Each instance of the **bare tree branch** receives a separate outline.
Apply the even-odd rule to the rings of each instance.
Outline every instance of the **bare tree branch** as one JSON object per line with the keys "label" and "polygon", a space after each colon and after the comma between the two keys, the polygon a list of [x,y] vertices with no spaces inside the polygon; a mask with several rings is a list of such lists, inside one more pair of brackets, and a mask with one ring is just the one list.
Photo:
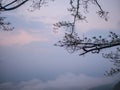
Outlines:
{"label": "bare tree branch", "polygon": [[[108,21],[108,17],[107,17],[109,12],[104,11],[100,4],[101,3],[97,1],[99,0],[69,0],[70,8],[68,8],[68,10],[73,18],[73,20],[71,21],[59,21],[58,23],[54,24],[56,30],[57,29],[64,27],[67,29],[67,33],[65,33],[65,35],[63,39],[59,41],[54,45],[66,48],[70,53],[77,52],[75,51],[79,52],[79,55],[84,55],[88,53],[98,53],[103,50],[114,47],[119,47],[120,45],[120,35],[116,34],[117,33],[110,32],[109,37],[105,38],[102,37],[102,36],[90,38],[85,37],[81,38],[78,35],[75,30],[75,26],[77,22],[78,21],[82,21],[82,20],[86,21],[86,17],[82,11],[81,10],[82,7],[84,12],[85,10],[88,14],[88,8],[90,3],[97,6],[100,9],[97,12],[98,15],[106,21]],[[29,6],[32,7],[33,11],[37,9],[39,9],[44,5],[50,1],[55,1],[53,0],[11,0],[7,2],[7,0],[0,0],[0,15],[1,15],[2,12],[14,10],[20,7],[29,1],[30,1],[33,3]],[[109,72],[105,72],[110,75],[111,75],[117,72],[120,72],[120,53],[112,53],[112,52],[108,54],[104,54],[103,57],[109,59],[115,64],[116,68],[111,68],[111,71]],[[10,27],[10,23],[5,21],[5,17],[0,16],[0,25],[0,29],[3,30],[7,31],[9,30],[13,30],[13,27]],[[120,52],[120,49],[117,50]],[[5,2],[7,3],[3,3],[3,1]]]}
{"label": "bare tree branch", "polygon": [[113,63],[114,67],[113,69],[112,67],[110,71],[106,71],[106,74],[104,75],[111,76],[115,74],[120,72],[120,48],[117,48],[115,52],[111,51],[110,53],[104,54],[103,53],[103,57],[107,59],[111,62]]}
{"label": "bare tree branch", "polygon": [[[2,7],[2,3],[0,3],[0,11],[8,11],[16,9],[24,4],[28,1],[31,1],[29,0],[22,0],[19,4],[18,1],[20,0],[15,0],[11,2],[3,6]],[[14,4],[15,4],[15,5],[14,6]],[[7,7],[8,7],[8,8],[7,9]]]}
{"label": "bare tree branch", "polygon": [[100,36],[97,38],[98,37],[88,38],[86,37],[82,39],[80,39],[76,33],[72,34],[70,34],[66,33],[63,39],[63,40],[60,41],[56,44],[54,45],[58,46],[66,48],[66,49],[69,48],[69,49],[72,53],[76,51],[78,51],[81,53],[78,55],[84,55],[90,52],[93,53],[99,53],[101,50],[114,47],[119,46],[120,46],[120,36],[112,32],[110,32],[110,34],[108,38],[106,39],[107,38],[102,38],[102,36]]}
{"label": "bare tree branch", "polygon": [[[8,1],[2,0],[0,2],[0,15],[1,15],[2,12],[14,10],[20,7],[26,3],[26,2],[31,1],[32,3],[33,4],[29,6],[32,7],[34,9],[40,9],[42,5],[46,4],[48,1],[55,1],[53,0],[11,0],[7,2]],[[13,30],[13,27],[11,27],[9,22],[5,22],[5,17],[0,16],[0,25],[0,30],[3,30],[8,31]]]}

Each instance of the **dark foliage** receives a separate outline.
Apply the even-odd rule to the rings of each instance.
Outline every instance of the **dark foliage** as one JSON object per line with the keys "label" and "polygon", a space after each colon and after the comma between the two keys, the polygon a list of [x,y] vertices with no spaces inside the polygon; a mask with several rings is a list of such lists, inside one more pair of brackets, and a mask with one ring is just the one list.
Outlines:
{"label": "dark foliage", "polygon": [[113,90],[120,90],[120,82],[119,82],[114,86]]}
{"label": "dark foliage", "polygon": [[0,17],[0,30],[9,31],[10,31],[14,29],[15,28],[11,27],[10,23],[5,21],[5,17]]}

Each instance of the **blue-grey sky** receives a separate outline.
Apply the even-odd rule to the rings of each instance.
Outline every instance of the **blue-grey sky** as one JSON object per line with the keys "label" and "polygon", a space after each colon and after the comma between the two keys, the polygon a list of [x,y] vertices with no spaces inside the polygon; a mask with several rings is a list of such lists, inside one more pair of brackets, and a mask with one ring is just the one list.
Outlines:
{"label": "blue-grey sky", "polygon": [[[116,82],[120,79],[119,74],[112,77],[108,77],[104,76],[105,71],[109,70],[114,65],[108,60],[103,58],[101,54],[88,54],[84,56],[80,56],[76,53],[71,54],[67,52],[64,48],[57,47],[53,45],[59,40],[62,39],[63,35],[64,29],[60,30],[55,33],[53,29],[53,24],[59,21],[64,20],[72,20],[70,13],[66,10],[69,5],[68,0],[55,0],[57,1],[48,3],[48,6],[43,7],[39,10],[31,12],[27,9],[30,9],[27,4],[13,11],[1,13],[8,18],[6,20],[10,21],[15,28],[13,31],[0,31],[0,90],[91,90],[94,88],[105,86],[110,89],[113,87]],[[97,8],[93,5],[88,6],[90,12],[86,14],[88,23],[84,22],[79,22],[76,26],[77,32],[81,35],[92,36],[97,35],[95,36],[102,35],[106,37],[108,33],[109,35],[109,31],[120,33],[120,17],[119,19],[120,13],[119,9],[120,7],[120,0],[99,0],[100,4],[102,5],[103,9],[109,11],[109,17],[108,22],[104,21],[104,20],[99,18],[96,13]]]}

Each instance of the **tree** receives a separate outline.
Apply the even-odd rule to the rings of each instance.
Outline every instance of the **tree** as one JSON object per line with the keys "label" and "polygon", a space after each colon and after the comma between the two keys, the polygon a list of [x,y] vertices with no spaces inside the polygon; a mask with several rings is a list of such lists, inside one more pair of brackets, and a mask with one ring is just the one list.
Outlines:
{"label": "tree", "polygon": [[113,90],[120,90],[120,82],[119,82],[114,86]]}
{"label": "tree", "polygon": [[[8,11],[16,9],[24,4],[29,1],[31,0],[14,0],[10,1],[12,0],[8,1],[10,2],[2,0],[0,2],[0,11]],[[7,3],[6,4],[6,2],[7,2]]]}
{"label": "tree", "polygon": [[[21,6],[28,1],[30,0],[16,0],[10,1],[12,0],[7,1],[3,0],[0,0],[0,14],[5,11],[8,11],[16,9]],[[0,29],[3,30],[8,31],[9,30],[13,30],[13,27],[10,26],[10,22],[6,22],[5,19],[7,17],[4,17],[0,16]]]}
{"label": "tree", "polygon": [[115,33],[111,32],[110,33],[108,37],[109,38],[102,38],[102,36],[96,37],[95,36],[91,38],[83,37],[82,39],[77,35],[78,34],[74,32],[74,33],[71,34],[67,33],[65,35],[63,39],[59,41],[54,45],[57,46],[63,47],[70,53],[78,52],[81,54],[79,54],[80,56],[85,55],[88,53],[96,54],[97,52],[98,54],[103,50],[105,50],[111,48],[116,47],[116,51],[115,52],[111,51],[111,52],[106,54],[104,53],[101,55],[105,58],[111,61],[111,63],[112,61],[115,67],[113,69],[112,67],[110,71],[106,71],[106,74],[104,75],[110,76],[112,75],[120,72],[120,35]]}
{"label": "tree", "polygon": [[[40,9],[42,5],[43,5],[49,2],[50,1],[55,1],[53,0],[0,0],[0,15],[2,12],[14,10],[20,7],[26,3],[28,2],[32,2],[33,3],[29,6],[31,7],[35,10],[36,9]],[[10,26],[12,24],[9,22],[5,21],[5,18],[7,17],[4,17],[0,16],[0,30],[10,31],[14,29],[14,28]]]}
{"label": "tree", "polygon": [[67,32],[66,31],[65,35],[62,40],[58,41],[59,42],[54,45],[57,46],[58,46],[66,48],[68,52],[72,53],[77,51],[77,52],[81,53],[78,55],[84,55],[91,52],[91,53],[95,54],[93,53],[98,53],[103,50],[110,48],[117,47],[117,53],[114,53],[104,54],[103,57],[108,59],[112,60],[112,61],[115,65],[116,66],[118,67],[116,68],[112,68],[108,73],[107,71],[107,75],[112,75],[116,73],[120,72],[120,35],[113,32],[110,32],[108,38],[104,38],[101,36],[97,37],[93,36],[92,38],[84,37],[80,38],[75,30],[75,25],[77,21],[82,20],[86,20],[86,16],[82,15],[80,11],[80,7],[82,6],[87,13],[88,11],[88,7],[89,3],[91,3],[97,6],[100,9],[97,12],[98,15],[106,21],[108,21],[108,20],[107,16],[109,12],[104,11],[101,6],[98,2],[98,0],[70,0],[71,9],[70,7],[68,10],[69,12],[70,10],[72,17],[73,15],[73,20],[72,22],[68,21],[62,21],[55,24],[54,23],[55,29],[63,28],[62,27],[66,28]]}
{"label": "tree", "polygon": [[[108,21],[108,19],[107,17],[109,13],[102,9],[102,8],[98,0],[69,0],[70,8],[68,10],[71,14],[72,18],[73,16],[73,21],[59,21],[58,23],[54,24],[54,29],[58,29],[63,27],[67,29],[67,32],[65,34],[63,39],[59,41],[54,45],[66,48],[68,52],[72,53],[76,51],[78,51],[81,53],[78,55],[84,55],[91,52],[92,53],[98,53],[102,51],[103,50],[110,48],[117,47],[117,52],[120,52],[120,41],[120,35],[112,32],[110,32],[108,38],[104,38],[101,36],[97,37],[93,36],[92,38],[84,37],[79,37],[75,29],[75,26],[77,22],[82,20],[86,21],[86,16],[83,15],[85,14],[81,12],[81,8],[83,8],[85,12],[89,13],[88,12],[88,7],[90,3],[91,3],[97,7],[98,7],[99,11],[98,9],[97,13],[100,17],[106,21]],[[0,0],[0,13],[7,11],[15,10],[23,5],[28,2],[32,2],[33,3],[29,6],[33,8],[33,10],[38,9],[40,9],[42,6],[43,5],[51,1],[55,1],[53,0],[7,0]],[[107,54],[104,54],[103,57],[108,59],[112,59],[113,63],[116,64],[116,63],[120,65],[120,57],[117,57],[119,56],[120,56],[120,53],[119,54],[114,53],[115,54],[111,53]],[[0,29],[3,30],[13,30],[13,27],[10,27],[10,23],[5,21],[5,17],[0,16]],[[117,64],[117,69],[112,69],[111,71],[112,73],[118,71],[116,72],[120,72],[120,69]],[[118,58],[116,60],[116,57]],[[107,73],[109,74],[108,71]]]}
{"label": "tree", "polygon": [[103,57],[109,59],[112,63],[113,61],[113,63],[115,67],[114,68],[110,68],[112,69],[108,72],[109,71],[106,71],[106,75],[111,76],[112,75],[120,72],[120,48],[117,48],[115,52],[111,51],[110,53],[104,54],[103,53]]}

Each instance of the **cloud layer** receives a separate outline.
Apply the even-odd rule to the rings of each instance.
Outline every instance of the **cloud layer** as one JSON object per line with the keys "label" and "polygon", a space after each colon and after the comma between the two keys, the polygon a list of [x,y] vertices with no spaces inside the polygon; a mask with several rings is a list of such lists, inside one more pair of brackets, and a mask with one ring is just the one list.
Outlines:
{"label": "cloud layer", "polygon": [[49,80],[45,82],[41,80],[37,79],[35,79],[28,81],[23,81],[19,83],[15,83],[11,82],[1,83],[0,85],[0,89],[3,90],[87,90],[100,86],[104,85],[108,85],[114,82],[115,82],[116,78],[112,77],[113,78],[107,77],[102,78],[100,77],[92,77],[80,74],[78,75],[73,74],[69,73],[68,74],[62,75],[57,78],[58,79],[53,80]]}
{"label": "cloud layer", "polygon": [[8,32],[2,33],[0,33],[0,37],[1,35],[0,40],[0,45],[8,45],[6,46],[11,45],[16,45],[14,44],[18,45],[22,45],[29,44],[29,43],[37,41],[42,42],[48,41],[48,38],[43,35],[34,34],[26,31],[25,30],[21,30],[16,33],[12,33],[14,32],[11,33],[9,32],[7,33]]}
{"label": "cloud layer", "polygon": [[[18,9],[17,13],[14,14],[14,13],[11,15],[24,18],[25,20],[29,22],[29,21],[40,22],[47,24],[50,24],[51,25],[59,21],[70,20],[72,19],[73,21],[73,17],[71,17],[69,11],[68,13],[67,9],[69,6],[69,5],[68,1],[64,1],[63,0],[59,1],[56,1],[52,3],[50,3],[48,7],[44,7],[40,9],[40,11],[37,10],[33,12],[30,12],[26,9],[25,11],[24,8],[29,8],[29,3],[24,6],[26,7],[20,7],[22,8]],[[119,1],[116,1],[116,4],[114,1],[110,0],[109,0],[109,5],[104,4],[108,2],[108,0],[107,0],[103,2],[102,1],[99,3],[103,3],[102,7],[105,7],[104,10],[110,12],[108,18],[109,21],[107,22],[100,18],[96,15],[96,11],[98,11],[96,6],[93,5],[89,6],[89,9],[90,13],[86,14],[88,23],[84,22],[80,22],[76,25],[77,29],[83,32],[90,31],[93,29],[118,29],[117,25],[119,22],[120,21],[119,16],[120,15],[119,10],[119,4],[118,6]],[[115,6],[113,7],[111,9],[111,6]],[[63,5],[64,4],[66,5]]]}

